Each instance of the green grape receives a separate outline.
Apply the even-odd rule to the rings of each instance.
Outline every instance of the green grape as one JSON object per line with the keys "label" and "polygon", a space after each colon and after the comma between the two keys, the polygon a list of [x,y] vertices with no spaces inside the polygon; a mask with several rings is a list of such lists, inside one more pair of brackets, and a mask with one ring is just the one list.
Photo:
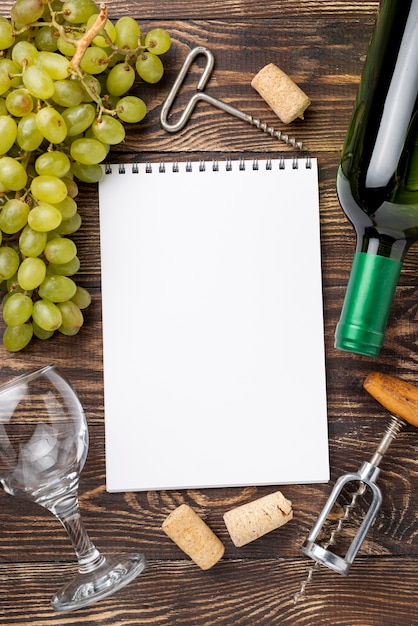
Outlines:
{"label": "green grape", "polygon": [[2,156],[0,159],[0,180],[9,190],[18,191],[24,188],[27,182],[27,174],[25,168],[20,162],[13,158],[8,156]]}
{"label": "green grape", "polygon": [[18,117],[22,117],[28,114],[32,111],[34,104],[33,100],[27,89],[22,88],[18,89],[15,89],[9,92],[6,97],[6,107],[9,113],[13,116]]}
{"label": "green grape", "polygon": [[82,133],[92,124],[96,116],[96,111],[94,105],[85,103],[65,109],[62,114],[67,130],[68,137],[73,137]]}
{"label": "green grape", "polygon": [[21,325],[28,321],[32,314],[33,306],[33,301],[30,297],[22,293],[12,293],[3,307],[3,319],[8,326],[16,326]]}
{"label": "green grape", "polygon": [[18,67],[22,68],[31,65],[39,52],[34,45],[28,41],[22,40],[17,42],[16,42],[12,49],[11,55],[13,60]]}
{"label": "green grape", "polygon": [[14,44],[15,40],[14,32],[13,31],[13,27],[9,21],[4,17],[0,15],[0,50],[5,50],[9,48]]}
{"label": "green grape", "polygon": [[[114,42],[116,37],[116,31],[115,27],[111,21],[107,20],[105,24],[101,29],[98,34],[93,40],[93,44],[103,48],[108,47],[108,42],[103,35],[103,30],[112,43]],[[87,21],[86,27],[87,31],[93,25],[98,15],[92,15]]]}
{"label": "green grape", "polygon": [[45,202],[41,202],[30,210],[28,217],[28,224],[33,230],[41,232],[46,232],[54,230],[61,224],[62,218],[60,211],[54,206]]}
{"label": "green grape", "polygon": [[123,121],[129,123],[136,123],[140,121],[145,117],[147,110],[145,102],[138,97],[128,95],[120,99],[116,104],[115,109],[118,117]]}
{"label": "green grape", "polygon": [[39,339],[44,340],[48,339],[53,336],[54,332],[54,330],[48,331],[41,328],[32,320],[33,332],[34,335]]}
{"label": "green grape", "polygon": [[13,293],[25,293],[25,295],[29,295],[30,296],[32,292],[30,291],[26,291],[22,289],[18,282],[17,274],[16,272],[13,276],[6,281],[6,290],[10,296]]}
{"label": "green grape", "polygon": [[103,143],[96,139],[82,138],[80,139],[76,139],[71,145],[70,151],[73,159],[81,164],[88,165],[98,164],[104,160],[107,154],[107,150]]}
{"label": "green grape", "polygon": [[44,175],[40,175],[32,179],[30,188],[33,196],[39,201],[54,204],[63,200],[67,194],[67,188],[64,182],[56,176]]}
{"label": "green grape", "polygon": [[68,176],[64,176],[62,180],[64,181],[67,187],[67,197],[73,198],[77,197],[79,190],[78,191],[78,186],[74,179],[70,177],[71,175],[71,171],[68,175]]}
{"label": "green grape", "polygon": [[135,80],[135,70],[127,63],[118,63],[109,71],[106,82],[107,89],[110,94],[116,96],[120,96],[128,92],[131,88]]}
{"label": "green grape", "polygon": [[46,257],[47,261],[53,264],[64,264],[69,262],[77,255],[77,248],[74,242],[70,239],[62,237],[53,239],[47,242],[44,249],[44,256]]}
{"label": "green grape", "polygon": [[3,94],[8,91],[11,85],[11,80],[7,71],[4,67],[0,67],[0,94]]}
{"label": "green grape", "polygon": [[80,331],[80,327],[68,328],[63,325],[62,324],[58,330],[61,333],[66,336],[75,336]]}
{"label": "green grape", "polygon": [[113,145],[121,143],[125,137],[125,131],[123,125],[116,119],[108,115],[103,115],[100,120],[96,120],[92,126],[92,130],[95,137],[102,143]]}
{"label": "green grape", "polygon": [[14,143],[16,139],[17,135],[17,125],[14,119],[7,115],[0,115],[0,155],[4,155],[10,150]]}
{"label": "green grape", "polygon": [[70,171],[71,164],[67,155],[63,152],[59,150],[52,150],[42,154],[36,159],[35,164],[36,172],[40,175],[54,176],[61,178]]}
{"label": "green grape", "polygon": [[31,340],[33,335],[33,330],[32,323],[28,322],[18,326],[7,326],[3,335],[3,344],[6,350],[13,352],[17,352],[25,348]]}
{"label": "green grape", "polygon": [[42,253],[47,242],[47,233],[33,230],[29,225],[26,225],[21,232],[19,238],[19,245],[21,253],[26,257],[37,257]]}
{"label": "green grape", "polygon": [[18,123],[17,128],[16,142],[24,152],[29,152],[35,151],[41,144],[44,138],[38,128],[35,113],[29,113],[21,118]]}
{"label": "green grape", "polygon": [[71,300],[73,302],[78,306],[78,308],[82,310],[90,306],[91,302],[91,296],[87,289],[78,285],[75,293]]}
{"label": "green grape", "polygon": [[59,226],[57,226],[55,230],[62,235],[69,235],[75,232],[80,228],[81,224],[81,217],[78,212],[70,218],[65,220],[62,220]]}
{"label": "green grape", "polygon": [[30,24],[31,22],[35,22],[42,17],[44,10],[44,5],[42,0],[16,0],[11,9],[11,19],[16,23],[23,25]]}
{"label": "green grape", "polygon": [[65,199],[58,203],[54,203],[54,206],[59,209],[63,220],[67,220],[74,216],[77,211],[77,205],[73,198],[67,195]]}
{"label": "green grape", "polygon": [[1,97],[0,98],[0,116],[3,115],[8,115],[8,113],[5,102],[5,98]]}
{"label": "green grape", "polygon": [[46,274],[46,266],[44,261],[38,257],[27,257],[22,262],[19,267],[17,274],[18,282],[22,289],[27,290],[25,291],[36,289],[44,281]]}
{"label": "green grape", "polygon": [[4,57],[0,57],[0,68],[8,73],[11,82],[10,87],[14,87],[16,88],[21,87],[21,68],[10,58]]}
{"label": "green grape", "polygon": [[35,302],[33,306],[32,318],[36,325],[46,331],[55,331],[62,325],[62,319],[61,312],[55,303],[45,299],[40,299]]}
{"label": "green grape", "polygon": [[107,68],[108,64],[108,56],[107,52],[103,49],[98,47],[89,47],[84,54],[80,64],[81,69],[86,72],[93,75],[102,73]]}
{"label": "green grape", "polygon": [[70,61],[65,57],[60,54],[54,52],[40,51],[34,60],[34,65],[45,71],[49,75],[52,80],[63,80],[69,77],[70,71]]}
{"label": "green grape", "polygon": [[58,264],[50,263],[47,268],[47,276],[52,274],[70,277],[75,275],[79,271],[80,267],[80,259],[76,256],[66,263],[62,263]]}
{"label": "green grape", "polygon": [[1,231],[7,234],[13,234],[18,232],[26,226],[29,212],[29,207],[27,203],[19,199],[10,199],[4,204],[0,214],[0,227]]}
{"label": "green grape", "polygon": [[164,71],[163,65],[159,57],[154,54],[150,52],[142,52],[136,61],[136,69],[139,75],[145,82],[150,83],[156,83],[162,78]]}
{"label": "green grape", "polygon": [[64,120],[60,113],[51,107],[46,107],[39,110],[36,115],[36,122],[39,130],[48,141],[54,144],[61,143],[63,142],[67,135],[67,128]]}
{"label": "green grape", "polygon": [[12,248],[8,246],[4,246],[0,248],[0,281],[9,279],[17,272],[19,265],[20,261],[18,253]]}
{"label": "green grape", "polygon": [[46,71],[34,65],[29,65],[24,71],[22,77],[23,83],[26,88],[35,98],[47,100],[47,99],[51,98],[54,93],[54,82]]}
{"label": "green grape", "polygon": [[136,49],[140,43],[141,32],[138,23],[133,18],[126,16],[118,19],[115,25],[115,43],[118,48],[132,50]]}
{"label": "green grape", "polygon": [[55,303],[64,302],[73,297],[76,291],[76,285],[72,279],[66,276],[51,274],[52,275],[47,275],[39,287],[38,292],[40,297]]}
{"label": "green grape", "polygon": [[90,74],[85,74],[83,80],[83,85],[84,93],[83,102],[92,102],[96,98],[100,97],[102,89],[100,81],[94,76]]}
{"label": "green grape", "polygon": [[83,315],[79,307],[71,300],[66,301],[58,303],[57,305],[61,313],[62,319],[62,325],[58,330],[64,334],[73,335],[77,333],[83,325],[84,321]]}
{"label": "green grape", "polygon": [[[76,50],[76,46],[68,41],[60,35],[57,40],[57,48],[64,56],[71,57],[75,54]],[[71,39],[77,40],[81,38],[81,33],[73,32]]]}
{"label": "green grape", "polygon": [[155,54],[160,55],[166,53],[169,49],[171,45],[171,39],[169,33],[165,30],[161,28],[155,28],[150,31],[146,35],[144,44],[146,48]]}
{"label": "green grape", "polygon": [[98,13],[98,8],[93,0],[67,0],[62,7],[63,13],[66,21],[71,24],[78,24],[86,22],[90,17],[90,16]]}
{"label": "green grape", "polygon": [[96,164],[90,165],[78,163],[73,163],[71,167],[72,173],[81,181],[87,183],[96,183],[100,181],[103,175],[103,171],[100,165]]}
{"label": "green grape", "polygon": [[55,52],[57,49],[58,31],[49,27],[50,26],[44,26],[39,29],[35,35],[34,42],[38,50],[42,51]]}
{"label": "green grape", "polygon": [[66,79],[64,80],[56,80],[54,83],[54,93],[51,98],[56,104],[65,107],[71,107],[79,105],[83,100],[85,95],[85,91],[82,85],[78,80]]}

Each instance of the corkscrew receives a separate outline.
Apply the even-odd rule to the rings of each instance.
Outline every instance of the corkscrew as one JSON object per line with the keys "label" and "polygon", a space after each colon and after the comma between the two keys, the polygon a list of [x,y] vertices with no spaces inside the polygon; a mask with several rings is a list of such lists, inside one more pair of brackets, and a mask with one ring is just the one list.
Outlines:
{"label": "corkscrew", "polygon": [[[212,72],[214,65],[214,55],[210,50],[202,46],[198,46],[190,51],[186,58],[180,71],[161,109],[160,120],[162,127],[169,132],[177,132],[183,128],[190,118],[198,102],[203,101],[208,103],[260,129],[272,137],[282,141],[288,145],[300,150],[305,150],[303,143],[284,133],[228,104],[209,95],[203,91]],[[200,55],[206,56],[206,65],[200,78],[197,85],[196,91],[187,104],[177,122],[173,123],[168,122],[169,113],[175,99],[195,58]]]}
{"label": "corkscrew", "polygon": [[[345,474],[337,480],[328,500],[301,549],[304,554],[314,559],[315,563],[309,570],[299,592],[294,595],[294,603],[306,595],[306,586],[311,582],[313,574],[322,564],[339,573],[346,576],[362,543],[376,516],[382,501],[382,493],[376,482],[380,472],[379,466],[383,456],[404,425],[408,423],[418,427],[418,388],[395,377],[372,371],[364,381],[364,388],[383,406],[390,412],[392,418],[370,462],[364,462],[357,473]],[[337,547],[339,536],[343,529],[345,523],[351,516],[358,499],[366,494],[369,491],[369,507],[361,522],[357,533],[345,553],[340,555],[330,549],[331,545]],[[326,522],[330,521],[341,494],[350,482],[359,486],[353,491],[350,502],[340,509],[343,514],[338,516],[338,521],[326,542],[319,543],[318,539]]]}

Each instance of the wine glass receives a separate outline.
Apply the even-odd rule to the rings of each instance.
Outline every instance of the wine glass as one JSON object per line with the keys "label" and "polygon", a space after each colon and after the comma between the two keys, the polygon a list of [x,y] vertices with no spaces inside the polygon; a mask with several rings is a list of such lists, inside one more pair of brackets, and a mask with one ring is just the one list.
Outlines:
{"label": "wine glass", "polygon": [[0,482],[7,493],[36,502],[50,511],[57,517],[67,531],[73,545],[78,561],[78,574],[53,597],[51,603],[53,608],[58,611],[74,610],[88,605],[109,595],[126,585],[142,572],[147,562],[141,553],[106,559],[96,548],[86,533],[78,506],[78,490],[79,478],[88,452],[88,429],[85,415],[77,394],[69,382],[52,364],[35,371],[18,377],[0,387]]}

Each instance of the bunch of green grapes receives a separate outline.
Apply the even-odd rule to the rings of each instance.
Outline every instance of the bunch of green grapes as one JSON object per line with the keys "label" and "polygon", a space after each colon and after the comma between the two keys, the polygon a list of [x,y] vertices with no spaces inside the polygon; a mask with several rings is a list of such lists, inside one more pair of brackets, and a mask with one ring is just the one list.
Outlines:
{"label": "bunch of green grapes", "polygon": [[134,18],[124,16],[114,23],[108,19],[106,8],[97,6],[93,0],[18,0],[12,5],[10,19],[0,16],[0,288],[5,294],[2,301],[5,326],[2,342],[8,351],[20,351],[35,337],[46,339],[58,331],[66,335],[76,335],[83,323],[83,309],[90,304],[91,298],[87,290],[77,285],[73,277],[80,268],[76,245],[70,236],[80,228],[81,220],[76,201],[78,190],[77,180],[95,184],[102,176],[102,163],[111,147],[125,139],[125,123],[138,123],[146,114],[146,105],[142,99],[129,93],[138,82],[156,83],[161,79],[164,69],[160,58],[171,46],[170,36],[164,29],[155,28],[144,35]]}

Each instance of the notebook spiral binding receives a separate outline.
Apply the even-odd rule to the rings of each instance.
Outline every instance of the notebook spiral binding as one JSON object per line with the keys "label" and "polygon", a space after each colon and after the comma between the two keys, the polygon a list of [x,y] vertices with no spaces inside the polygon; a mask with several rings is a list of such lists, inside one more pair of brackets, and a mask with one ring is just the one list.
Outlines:
{"label": "notebook spiral binding", "polygon": [[[236,161],[228,156],[222,164],[217,159],[213,159],[211,163],[204,160],[197,161],[187,160],[185,167],[186,172],[193,172],[196,166],[199,172],[205,172],[208,167],[211,167],[213,171],[220,171],[222,166],[227,171],[232,171],[236,166],[241,171],[245,171],[249,164],[253,170],[258,170],[261,166],[258,158],[255,157],[251,160],[241,157]],[[279,169],[285,169],[290,161],[292,169],[299,169],[304,162],[305,169],[311,169],[311,160],[310,156],[299,157],[295,156],[291,158],[280,157],[278,160],[279,164]],[[165,173],[170,167],[173,173],[179,172],[179,162],[175,161],[169,164],[163,161],[156,163],[147,162],[145,165],[145,173],[152,173],[156,171],[159,173]],[[125,174],[131,166],[131,174],[138,174],[140,170],[137,161],[129,165],[121,163],[117,167],[118,174]],[[263,164],[266,170],[271,170],[273,161],[272,157],[267,157]],[[104,167],[105,174],[113,174],[112,164],[105,164]]]}

